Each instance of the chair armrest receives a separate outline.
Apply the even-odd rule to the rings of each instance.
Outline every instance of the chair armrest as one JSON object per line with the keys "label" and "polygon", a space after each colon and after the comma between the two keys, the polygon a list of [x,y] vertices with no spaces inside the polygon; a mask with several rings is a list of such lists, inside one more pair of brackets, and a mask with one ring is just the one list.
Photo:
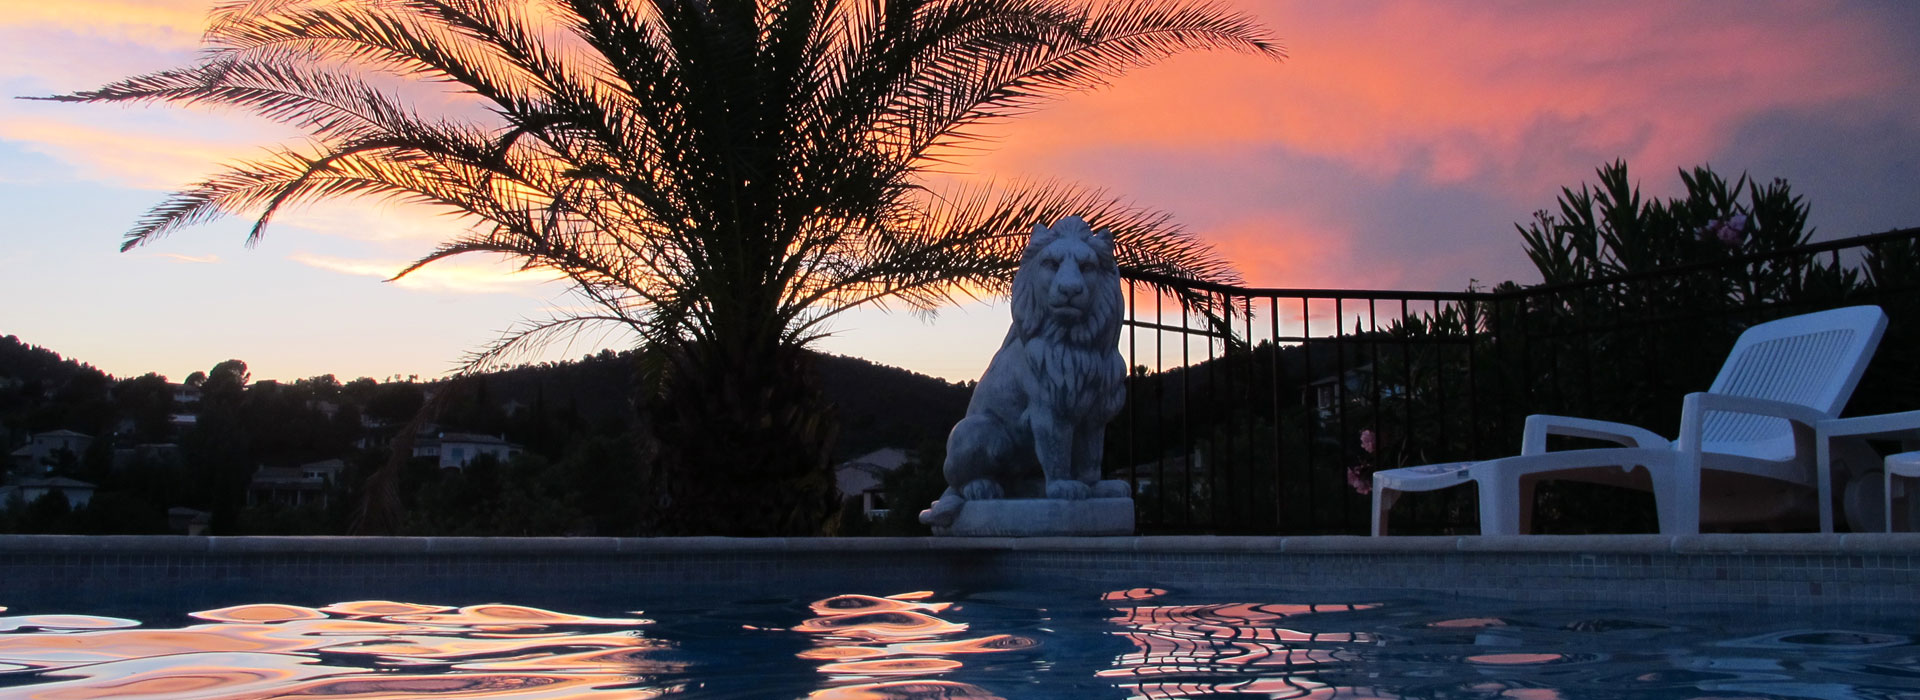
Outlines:
{"label": "chair armrest", "polygon": [[1702,392],[1696,392],[1684,396],[1680,435],[1676,441],[1682,452],[1697,452],[1701,446],[1705,414],[1709,412],[1728,412],[1766,416],[1788,420],[1801,440],[1812,440],[1814,428],[1822,422],[1834,418],[1829,414],[1803,405],[1766,399]]}
{"label": "chair armrest", "polygon": [[1703,392],[1687,394],[1683,401],[1683,425],[1688,417],[1698,417],[1698,413],[1711,412],[1735,412],[1782,418],[1802,425],[1810,429],[1825,421],[1833,419],[1832,415],[1800,404],[1764,399]]}
{"label": "chair armrest", "polygon": [[1527,417],[1523,436],[1522,455],[1547,453],[1546,440],[1549,435],[1557,435],[1604,440],[1631,447],[1666,447],[1670,442],[1656,433],[1633,425],[1608,421],[1543,414],[1535,414]]}
{"label": "chair armrest", "polygon": [[1817,433],[1824,438],[1849,437],[1874,438],[1902,438],[1911,439],[1920,438],[1920,410],[1906,412],[1846,418],[1832,418],[1820,421],[1816,426]]}

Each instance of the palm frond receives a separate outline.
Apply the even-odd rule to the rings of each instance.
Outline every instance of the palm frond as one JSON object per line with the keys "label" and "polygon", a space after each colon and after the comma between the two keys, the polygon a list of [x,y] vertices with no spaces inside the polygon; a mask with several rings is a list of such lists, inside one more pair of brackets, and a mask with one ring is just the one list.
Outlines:
{"label": "palm frond", "polygon": [[[929,192],[924,178],[986,146],[981,128],[1181,52],[1223,49],[1280,57],[1280,48],[1251,18],[1220,5],[1188,0],[1114,0],[1091,6],[1058,0],[237,0],[216,5],[206,36],[209,48],[193,66],[132,77],[54,100],[219,106],[244,110],[301,129],[313,142],[231,167],[172,196],[137,221],[124,247],[147,244],[181,227],[229,214],[254,217],[248,243],[256,242],[283,208],[326,199],[365,197],[428,204],[485,222],[400,269],[396,279],[448,258],[482,252],[565,275],[604,319],[625,319],[650,342],[749,331],[804,345],[824,320],[859,305],[898,303],[919,311],[1006,291],[1032,225],[1076,214],[1115,232],[1119,261],[1126,272],[1230,283],[1240,280],[1229,264],[1169,216],[1099,191],[1051,181]],[[422,114],[402,99],[406,82],[477,95],[486,113]],[[550,326],[535,324],[528,340],[503,340],[504,346],[529,347]]]}
{"label": "palm frond", "polygon": [[[1068,215],[1082,215],[1093,227],[1112,230],[1116,241],[1116,257],[1124,273],[1139,271],[1226,284],[1239,283],[1238,273],[1212,249],[1172,221],[1170,214],[1137,207],[1104,191],[1081,188],[1059,182],[1045,181],[1000,188],[989,185],[939,195],[927,194],[896,212],[891,226],[875,231],[863,240],[859,253],[814,266],[814,274],[794,285],[785,306],[799,334],[847,310],[885,300],[897,300],[919,310],[930,310],[966,299],[1005,293],[1020,263],[1033,224],[1051,224]],[[1180,287],[1149,282],[1197,311],[1206,301]]]}
{"label": "palm frond", "polygon": [[487,213],[444,177],[409,165],[409,161],[395,161],[378,149],[332,159],[323,172],[316,168],[316,159],[291,151],[282,151],[267,159],[240,164],[177,193],[145,213],[124,238],[122,251],[148,244],[181,227],[209,221],[223,215],[261,213],[247,240],[248,245],[256,244],[272,211],[287,204],[354,196],[445,207],[452,210],[483,216]]}
{"label": "palm frond", "polygon": [[637,334],[644,333],[644,327],[633,319],[625,316],[598,314],[570,314],[535,320],[524,320],[501,334],[499,338],[482,349],[470,353],[459,362],[459,375],[474,375],[508,368],[537,356],[552,344],[564,341],[570,342],[594,328],[617,327]]}
{"label": "palm frond", "polygon": [[1066,94],[1102,87],[1118,75],[1190,50],[1230,49],[1281,59],[1285,51],[1250,17],[1215,4],[1161,2],[1154,0],[1121,0],[1089,10],[1053,0],[976,0],[953,5],[981,11],[989,20],[957,23],[951,36],[926,53],[927,64],[915,67],[889,107],[892,128],[909,135],[904,146],[916,159],[935,149],[976,142],[974,127],[1019,116]]}

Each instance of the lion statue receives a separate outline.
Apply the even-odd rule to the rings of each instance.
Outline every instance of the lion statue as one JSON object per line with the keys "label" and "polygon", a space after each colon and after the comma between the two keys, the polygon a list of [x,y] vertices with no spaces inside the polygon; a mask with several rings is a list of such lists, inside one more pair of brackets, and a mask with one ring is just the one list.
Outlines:
{"label": "lion statue", "polygon": [[950,432],[944,474],[949,489],[919,516],[923,524],[950,526],[966,501],[1005,498],[1077,499],[1131,495],[1125,482],[1100,480],[1105,425],[1124,407],[1126,364],[1118,350],[1123,302],[1111,231],[1093,231],[1078,217],[1065,217],[1051,227],[1035,225],[1012,284],[1012,325],[977,386],[964,417]]}

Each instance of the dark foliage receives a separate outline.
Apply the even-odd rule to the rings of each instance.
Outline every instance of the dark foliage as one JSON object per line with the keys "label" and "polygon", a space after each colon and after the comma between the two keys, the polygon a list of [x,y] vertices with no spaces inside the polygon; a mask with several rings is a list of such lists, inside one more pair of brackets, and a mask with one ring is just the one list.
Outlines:
{"label": "dark foliage", "polygon": [[[174,402],[175,387],[156,373],[119,381],[99,375],[111,398],[102,420],[130,431],[101,430],[84,452],[57,451],[49,465],[52,475],[91,482],[100,488],[85,508],[23,503],[0,517],[0,531],[144,534],[170,531],[168,508],[183,507],[212,513],[214,534],[344,534],[362,482],[388,460],[393,440],[433,394],[451,396],[433,425],[435,430],[497,435],[526,448],[521,456],[507,461],[485,460],[461,470],[443,471],[432,458],[403,459],[400,496],[405,516],[397,531],[415,534],[635,536],[672,531],[642,517],[668,496],[652,466],[657,447],[632,399],[640,365],[633,352],[605,352],[571,361],[524,366],[468,378],[458,391],[450,383],[380,382],[366,377],[343,384],[329,374],[291,382],[247,382],[245,363],[230,359],[202,377],[198,402]],[[850,425],[847,444],[859,448],[914,444],[943,434],[964,408],[968,388],[852,358],[812,356],[819,367],[821,397]],[[349,468],[325,490],[326,500],[301,506],[249,501],[248,486],[259,467],[291,467],[331,458],[343,459]],[[84,378],[84,366],[35,347],[18,366],[0,364],[0,376],[45,376],[47,368]],[[52,391],[19,398],[17,415],[76,415],[63,401],[91,401],[84,392]],[[184,427],[171,423],[175,414],[196,419]],[[26,439],[24,431],[7,448]]]}

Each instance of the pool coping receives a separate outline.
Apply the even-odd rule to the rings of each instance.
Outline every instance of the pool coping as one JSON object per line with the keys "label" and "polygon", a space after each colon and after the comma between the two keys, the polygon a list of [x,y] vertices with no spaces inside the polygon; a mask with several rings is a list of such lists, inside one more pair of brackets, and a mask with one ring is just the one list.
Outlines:
{"label": "pool coping", "polygon": [[671,537],[649,538],[580,537],[448,537],[93,535],[0,535],[0,553],[55,552],[69,553],[338,554],[492,554],[496,555],[694,553],[1023,551],[1128,552],[1161,552],[1199,554],[1385,554],[1484,553],[1785,554],[1920,553],[1920,533],[1770,533],[1764,534],[1438,536],[1225,536],[1215,535],[1083,537],[871,537],[815,538]]}
{"label": "pool coping", "polygon": [[144,536],[0,535],[0,603],[37,596],[158,595],[287,590],[363,596],[421,587],[468,587],[478,596],[533,590],[569,592],[615,589],[762,591],[788,585],[829,588],[853,585],[879,587],[1026,586],[1064,580],[1096,585],[1347,592],[1494,598],[1552,603],[1614,602],[1646,607],[1700,604],[1819,605],[1883,605],[1920,603],[1920,533],[1803,534],[1760,534],[1400,537],[1328,536],[1202,536],[986,538],[595,538]]}

